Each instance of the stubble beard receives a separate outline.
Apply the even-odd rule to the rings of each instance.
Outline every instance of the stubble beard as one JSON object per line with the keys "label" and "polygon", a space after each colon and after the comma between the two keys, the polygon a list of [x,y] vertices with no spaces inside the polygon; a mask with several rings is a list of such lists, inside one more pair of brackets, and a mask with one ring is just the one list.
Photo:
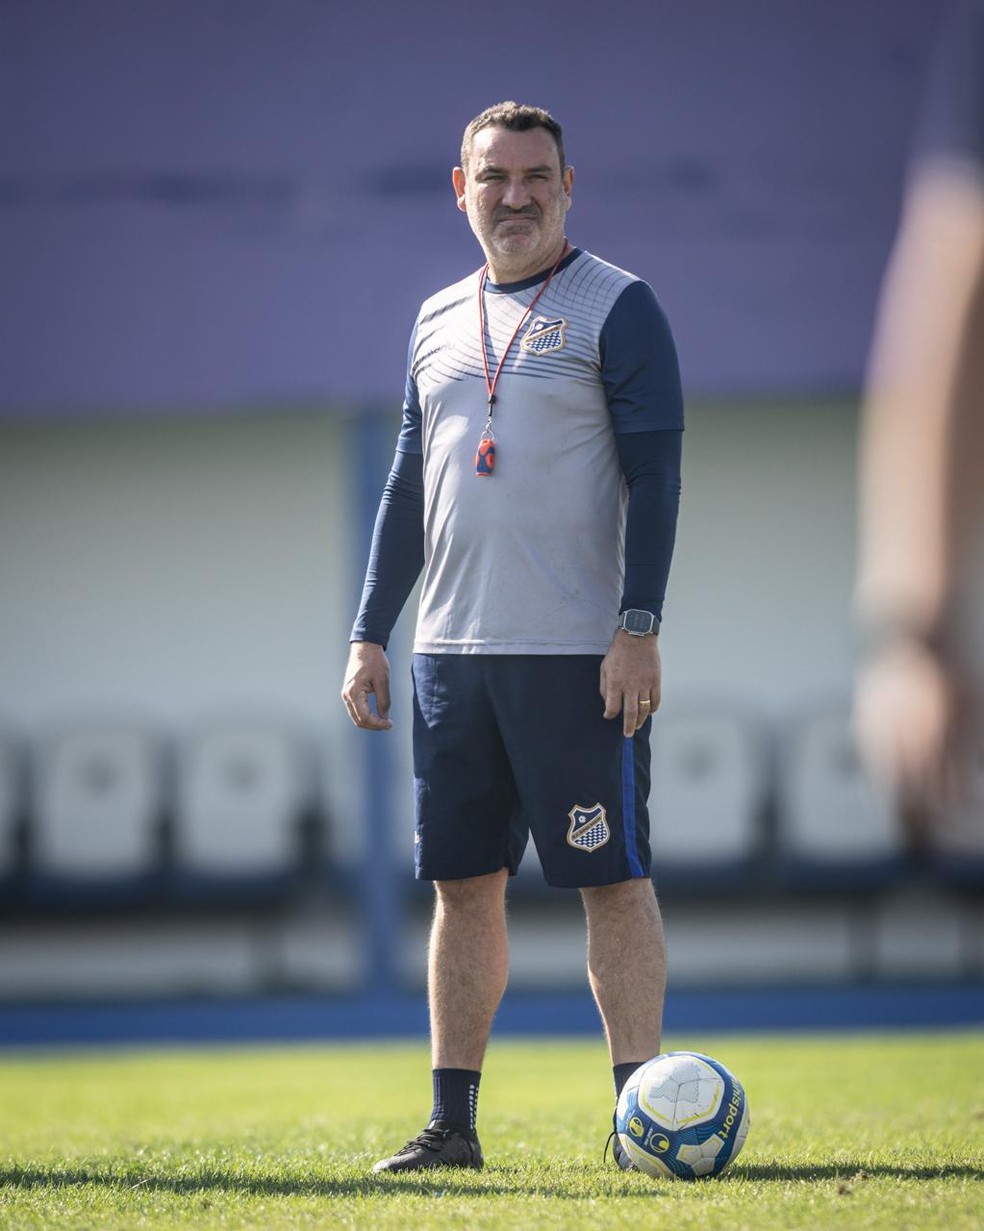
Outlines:
{"label": "stubble beard", "polygon": [[[511,219],[497,219],[483,238],[482,245],[499,281],[515,281],[538,272],[554,258],[562,243],[562,232],[555,242],[546,243],[543,218],[527,215]],[[508,224],[520,222],[531,224],[515,230],[509,230]],[[503,222],[507,223],[507,228],[503,234]]]}

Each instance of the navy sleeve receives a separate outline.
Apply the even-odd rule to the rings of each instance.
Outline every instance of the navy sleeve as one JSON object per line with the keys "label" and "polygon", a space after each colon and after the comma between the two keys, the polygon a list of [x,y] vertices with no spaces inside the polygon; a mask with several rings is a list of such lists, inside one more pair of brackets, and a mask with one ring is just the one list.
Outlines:
{"label": "navy sleeve", "polygon": [[422,454],[422,414],[415,380],[412,372],[413,358],[416,340],[416,324],[408,347],[407,369],[402,424],[397,446],[398,452]]}
{"label": "navy sleeve", "polygon": [[683,401],[677,353],[668,321],[651,287],[645,281],[635,281],[625,288],[610,311],[600,334],[601,375],[615,434],[683,428]]}
{"label": "navy sleeve", "polygon": [[681,487],[681,459],[684,418],[682,389],[676,349],[667,318],[649,284],[638,280],[624,289],[609,314],[600,336],[601,373],[614,430],[617,452],[629,493],[625,537],[625,575],[621,610],[631,607],[652,611],[660,619],[674,546]]}
{"label": "navy sleeve", "polygon": [[423,565],[424,553],[424,499],[422,454],[398,448],[392,468],[383,492],[374,528],[362,599],[350,640],[374,642],[386,647],[393,627],[414,585]]}
{"label": "navy sleeve", "polygon": [[681,487],[682,430],[660,430],[623,433],[615,437],[620,464],[627,483],[629,493],[625,536],[625,576],[621,610],[631,607],[652,611],[660,620],[674,546]]}

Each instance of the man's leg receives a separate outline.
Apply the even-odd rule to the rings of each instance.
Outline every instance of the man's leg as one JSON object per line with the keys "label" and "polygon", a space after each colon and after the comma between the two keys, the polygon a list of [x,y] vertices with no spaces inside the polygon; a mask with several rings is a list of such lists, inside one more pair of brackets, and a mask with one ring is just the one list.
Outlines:
{"label": "man's leg", "polygon": [[[666,975],[665,947],[662,921],[653,886],[649,878],[636,878],[607,886],[581,889],[587,920],[589,982],[604,1023],[612,1065],[616,1099],[636,1066],[659,1054]],[[633,1165],[614,1132],[611,1138],[614,1158],[620,1169],[632,1169]]]}
{"label": "man's leg", "polygon": [[405,1171],[442,1165],[472,1167],[484,1165],[475,1127],[480,1073],[493,1019],[505,989],[508,971],[508,943],[505,914],[505,888],[509,872],[504,868],[500,872],[464,879],[435,882],[435,906],[428,956],[428,981],[431,1030],[434,1098],[428,1127],[393,1156],[379,1161],[373,1171]]}
{"label": "man's leg", "polygon": [[460,880],[435,882],[436,900],[429,947],[428,978],[433,1068],[481,1070],[493,1018],[504,993],[508,975],[508,942],[505,913],[506,868],[493,874]]}
{"label": "man's leg", "polygon": [[590,985],[603,1020],[613,1066],[648,1060],[659,1053],[666,974],[666,957],[662,921],[652,882],[647,878],[636,878],[611,885],[581,889],[587,920],[588,971]]}

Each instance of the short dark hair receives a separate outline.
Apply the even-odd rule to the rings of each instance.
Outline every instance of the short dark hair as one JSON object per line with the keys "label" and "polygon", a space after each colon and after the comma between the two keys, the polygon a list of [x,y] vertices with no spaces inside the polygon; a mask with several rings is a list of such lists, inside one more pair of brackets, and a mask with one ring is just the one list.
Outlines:
{"label": "short dark hair", "polygon": [[475,134],[488,127],[501,127],[513,131],[525,131],[535,128],[542,128],[551,135],[557,147],[561,172],[565,167],[565,157],[561,124],[548,112],[539,107],[517,103],[513,101],[505,101],[487,108],[468,123],[464,132],[460,155],[462,168],[466,170],[469,153]]}

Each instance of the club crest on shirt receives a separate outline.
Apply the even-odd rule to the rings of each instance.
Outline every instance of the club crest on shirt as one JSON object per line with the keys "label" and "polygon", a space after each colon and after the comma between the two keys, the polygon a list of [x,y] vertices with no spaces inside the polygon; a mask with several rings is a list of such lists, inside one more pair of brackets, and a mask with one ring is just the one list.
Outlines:
{"label": "club crest on shirt", "polygon": [[567,321],[562,318],[549,318],[538,316],[533,318],[520,344],[522,350],[536,355],[563,349],[566,343],[566,335]]}
{"label": "club crest on shirt", "polygon": [[566,837],[568,844],[574,848],[590,853],[607,843],[611,836],[611,832],[607,820],[606,810],[602,804],[598,803],[591,806],[575,805],[568,814],[570,823]]}

